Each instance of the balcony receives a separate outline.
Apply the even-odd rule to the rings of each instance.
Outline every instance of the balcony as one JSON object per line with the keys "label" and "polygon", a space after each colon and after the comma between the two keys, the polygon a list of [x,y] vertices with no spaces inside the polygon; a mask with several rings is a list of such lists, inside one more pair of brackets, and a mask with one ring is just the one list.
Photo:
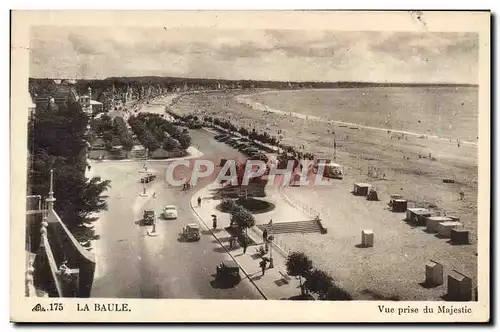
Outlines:
{"label": "balcony", "polygon": [[53,208],[53,201],[50,194],[43,210],[40,196],[28,196],[27,202],[26,225],[26,296],[71,297],[85,298],[90,296],[95,270],[95,255],[82,247],[63,223]]}

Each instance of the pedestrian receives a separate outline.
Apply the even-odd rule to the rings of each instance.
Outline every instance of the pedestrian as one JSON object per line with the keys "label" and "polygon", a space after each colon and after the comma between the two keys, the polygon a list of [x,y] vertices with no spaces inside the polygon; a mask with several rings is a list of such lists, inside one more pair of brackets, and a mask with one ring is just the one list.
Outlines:
{"label": "pedestrian", "polygon": [[243,249],[243,254],[245,254],[247,249],[247,242],[245,237],[243,237],[241,238],[241,242]]}
{"label": "pedestrian", "polygon": [[198,197],[197,201],[198,203],[198,207],[201,207],[201,201],[202,203],[201,197]]}
{"label": "pedestrian", "polygon": [[262,276],[266,274],[265,273],[266,265],[267,265],[265,260],[261,260],[261,263],[260,261],[259,265],[261,268],[262,272]]}
{"label": "pedestrian", "polygon": [[268,233],[267,229],[265,228],[262,235],[263,237],[263,241],[265,242],[267,241]]}

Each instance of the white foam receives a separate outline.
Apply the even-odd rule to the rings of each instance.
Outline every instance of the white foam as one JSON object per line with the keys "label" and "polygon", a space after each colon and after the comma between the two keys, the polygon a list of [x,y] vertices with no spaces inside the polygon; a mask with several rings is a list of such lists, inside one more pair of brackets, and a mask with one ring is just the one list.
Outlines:
{"label": "white foam", "polygon": [[[261,94],[269,93],[270,91],[245,95],[239,95],[234,98],[239,103],[250,107],[255,110],[274,113],[284,115],[286,115],[305,120],[310,120],[324,123],[344,125],[353,127],[386,132],[389,130],[393,133],[415,136],[419,137],[424,136],[427,138],[443,140],[449,141],[449,138],[442,137],[435,135],[413,132],[402,130],[368,126],[355,123],[346,122],[322,119],[316,116],[301,114],[302,113],[284,111],[271,108],[266,105],[251,100],[250,97]],[[460,141],[461,144],[477,146],[477,142],[467,141]]]}

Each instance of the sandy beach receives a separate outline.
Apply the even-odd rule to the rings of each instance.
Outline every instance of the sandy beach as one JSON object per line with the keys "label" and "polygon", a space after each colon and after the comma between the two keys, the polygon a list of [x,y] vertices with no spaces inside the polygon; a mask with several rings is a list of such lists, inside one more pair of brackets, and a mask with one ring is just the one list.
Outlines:
{"label": "sandy beach", "polygon": [[[238,97],[241,92],[228,92],[192,95],[183,95],[172,108],[179,114],[189,114],[208,115],[222,119],[230,119],[234,124],[266,131],[275,136],[281,128],[284,133],[283,143],[294,146],[300,150],[333,159],[333,136],[329,133],[334,129],[337,146],[336,161],[345,167],[345,177],[333,186],[320,188],[286,188],[284,193],[306,207],[323,215],[327,226],[336,232],[325,237],[318,235],[299,235],[281,236],[280,241],[289,247],[307,252],[317,262],[354,293],[362,294],[363,290],[376,288],[387,296],[394,296],[391,286],[377,287],[384,283],[378,278],[386,278],[389,272],[402,280],[409,274],[414,277],[398,284],[396,295],[408,300],[436,298],[439,292],[423,290],[414,279],[422,279],[426,259],[438,258],[450,269],[456,268],[467,274],[475,281],[477,272],[476,244],[477,240],[477,192],[478,188],[477,147],[475,142],[458,146],[457,142],[430,134],[422,139],[419,134],[393,128],[390,132],[364,125],[335,123],[321,118],[302,114],[291,114],[285,110],[273,110],[258,103],[252,103],[248,96]],[[470,234],[472,245],[459,247],[453,246],[401,221],[401,216],[385,210],[391,194],[398,194],[408,199],[410,206],[427,207],[444,214],[458,216]],[[349,247],[359,243],[359,234],[363,228],[377,230],[379,241],[384,241],[382,256],[359,255]],[[354,182],[368,182],[377,190],[380,202],[372,202],[353,200],[349,191]],[[350,280],[349,272],[351,268],[362,270],[367,263],[379,268],[370,271],[372,282],[363,283],[361,277]],[[340,261],[329,261],[324,254],[325,250],[339,253]],[[388,268],[386,262],[396,262],[411,261],[405,269],[401,269],[401,264],[393,264],[397,269]],[[459,191],[464,191],[465,199],[460,201]],[[442,179],[453,179],[455,183],[444,183]],[[381,258],[385,255],[391,256],[388,261]],[[380,265],[376,257],[386,263]],[[336,270],[344,265],[344,272]],[[464,255],[469,258],[462,263]]]}
{"label": "sandy beach", "polygon": [[[457,214],[464,220],[466,227],[475,237],[477,217],[477,150],[476,144],[461,144],[459,148],[456,142],[434,137],[423,138],[413,135],[396,134],[391,132],[351,126],[343,127],[312,118],[299,117],[272,112],[266,112],[238,102],[234,95],[221,93],[185,95],[172,107],[180,114],[202,114],[199,110],[204,110],[205,114],[221,118],[229,119],[233,122],[250,128],[265,129],[272,135],[276,135],[280,128],[284,133],[283,143],[299,148],[303,145],[303,151],[333,159],[333,136],[327,132],[334,129],[337,146],[337,162],[344,165],[346,173],[352,180],[369,182],[374,185],[383,199],[387,199],[391,194],[399,194],[412,201],[442,210],[449,214]],[[459,191],[464,191],[465,200],[459,201]],[[375,176],[368,176],[368,167],[374,169]],[[443,183],[443,179],[453,179],[456,183]]]}

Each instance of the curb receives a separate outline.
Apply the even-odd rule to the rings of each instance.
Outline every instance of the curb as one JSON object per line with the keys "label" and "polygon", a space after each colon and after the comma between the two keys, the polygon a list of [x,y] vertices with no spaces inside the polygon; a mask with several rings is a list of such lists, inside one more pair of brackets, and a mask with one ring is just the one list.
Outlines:
{"label": "curb", "polygon": [[[265,300],[269,300],[265,294],[250,277],[248,273],[246,271],[240,264],[227,249],[220,240],[214,233],[212,230],[212,235],[217,241],[221,247],[225,249],[225,250],[234,261],[236,262],[247,278],[255,287]],[[190,206],[196,216],[198,217],[208,230],[211,230],[205,222],[201,217],[196,210],[193,205],[193,198],[200,195],[196,195],[207,187],[205,187],[194,193],[190,200]]]}
{"label": "curb", "polygon": [[202,157],[204,155],[201,151],[197,150],[201,153],[198,155],[190,155],[185,157],[181,157],[162,159],[142,159],[144,158],[138,159],[105,159],[101,160],[95,159],[88,159],[89,162],[97,164],[100,163],[122,162],[153,162],[167,162],[172,161],[183,160],[194,159]]}

